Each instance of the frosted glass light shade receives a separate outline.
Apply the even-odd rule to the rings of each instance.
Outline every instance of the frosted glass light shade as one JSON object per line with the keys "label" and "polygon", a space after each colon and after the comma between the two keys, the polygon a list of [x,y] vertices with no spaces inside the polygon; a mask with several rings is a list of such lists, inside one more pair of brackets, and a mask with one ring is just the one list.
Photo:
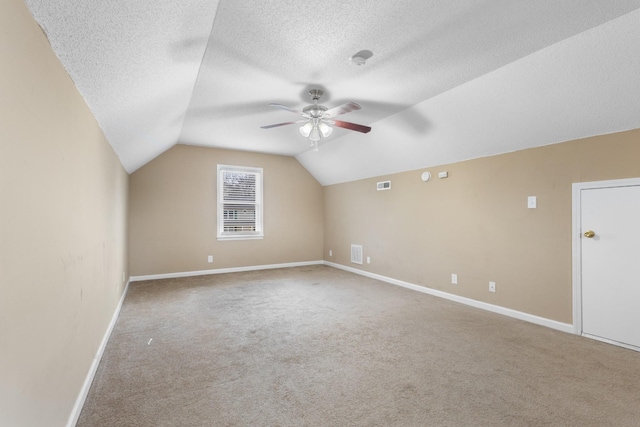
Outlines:
{"label": "frosted glass light shade", "polygon": [[319,141],[321,137],[320,132],[317,126],[313,126],[309,135],[309,137],[310,141],[315,142]]}
{"label": "frosted glass light shade", "polygon": [[324,123],[321,122],[318,126],[319,129],[323,137],[327,137],[330,136],[333,130],[333,128]]}
{"label": "frosted glass light shade", "polygon": [[307,122],[306,124],[299,128],[299,131],[302,136],[306,138],[308,138],[310,135],[313,126],[311,122]]}

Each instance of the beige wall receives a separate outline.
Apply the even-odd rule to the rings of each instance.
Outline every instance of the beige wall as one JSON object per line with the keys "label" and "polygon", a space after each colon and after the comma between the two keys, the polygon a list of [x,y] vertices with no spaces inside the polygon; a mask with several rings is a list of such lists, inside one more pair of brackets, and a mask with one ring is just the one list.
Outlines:
{"label": "beige wall", "polygon": [[61,65],[22,0],[2,0],[0,8],[0,426],[62,426],[66,424],[124,288],[122,275],[126,270],[126,222],[128,177],[73,83]]}
{"label": "beige wall", "polygon": [[[294,158],[263,154],[181,145],[177,145],[131,175],[130,190],[129,246],[131,275],[136,276],[226,268],[321,260],[323,243],[323,204],[322,187]],[[263,168],[264,192],[264,240],[216,241],[216,206],[217,164],[223,164]],[[207,255],[213,255],[214,263],[207,263]]]}
{"label": "beige wall", "polygon": [[[454,294],[567,323],[572,323],[571,229],[572,215],[572,183],[636,177],[640,177],[640,130],[596,137],[427,169],[435,176],[427,184],[420,180],[421,170],[324,187],[325,235],[324,259],[333,262]],[[371,264],[359,266],[350,263],[350,247],[351,243],[363,245],[364,255],[371,257]],[[376,192],[376,181],[392,180],[392,190]],[[527,209],[527,196],[537,196],[538,209]],[[497,293],[488,293],[488,281],[497,282]],[[437,179],[439,171],[449,171],[449,179]],[[458,274],[459,285],[451,284],[451,273]]]}
{"label": "beige wall", "polygon": [[[0,426],[65,426],[124,287],[122,275],[128,276],[127,234],[132,276],[306,261],[323,259],[349,266],[349,244],[360,243],[373,263],[359,267],[375,273],[568,323],[571,319],[571,182],[640,177],[640,130],[592,138],[433,168],[431,173],[448,170],[450,178],[422,183],[419,170],[322,188],[294,158],[178,145],[128,177],[72,82],[21,0],[4,0],[0,6]],[[264,168],[265,196],[265,239],[217,242],[215,209],[216,167],[218,163]],[[391,178],[392,190],[376,192],[375,181]],[[538,196],[538,210],[526,209],[526,197]],[[498,292],[492,295],[486,290],[489,279],[497,282]],[[459,285],[450,285],[450,273],[459,274]],[[207,263],[206,255],[214,255],[214,264]]]}

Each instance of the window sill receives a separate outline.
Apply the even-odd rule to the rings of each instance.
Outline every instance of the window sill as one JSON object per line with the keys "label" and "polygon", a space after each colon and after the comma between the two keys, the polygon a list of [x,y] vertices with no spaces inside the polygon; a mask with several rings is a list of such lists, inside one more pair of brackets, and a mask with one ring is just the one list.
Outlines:
{"label": "window sill", "polygon": [[245,235],[241,236],[217,236],[217,240],[224,240],[222,241],[229,240],[257,240],[262,239],[265,237],[262,235]]}

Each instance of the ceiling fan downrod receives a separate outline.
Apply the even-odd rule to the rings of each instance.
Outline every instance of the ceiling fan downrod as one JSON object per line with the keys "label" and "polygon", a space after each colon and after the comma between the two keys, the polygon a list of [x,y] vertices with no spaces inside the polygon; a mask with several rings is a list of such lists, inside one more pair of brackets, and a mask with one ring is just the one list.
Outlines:
{"label": "ceiling fan downrod", "polygon": [[320,89],[310,89],[308,93],[312,100],[316,103],[321,98],[324,93],[324,91]]}

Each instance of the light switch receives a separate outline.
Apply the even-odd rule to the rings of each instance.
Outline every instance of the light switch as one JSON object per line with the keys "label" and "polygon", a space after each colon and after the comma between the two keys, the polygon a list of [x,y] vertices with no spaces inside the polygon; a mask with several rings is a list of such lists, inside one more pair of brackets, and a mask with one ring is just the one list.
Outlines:
{"label": "light switch", "polygon": [[531,209],[535,209],[537,206],[537,197],[535,196],[529,196],[528,199],[528,208]]}

